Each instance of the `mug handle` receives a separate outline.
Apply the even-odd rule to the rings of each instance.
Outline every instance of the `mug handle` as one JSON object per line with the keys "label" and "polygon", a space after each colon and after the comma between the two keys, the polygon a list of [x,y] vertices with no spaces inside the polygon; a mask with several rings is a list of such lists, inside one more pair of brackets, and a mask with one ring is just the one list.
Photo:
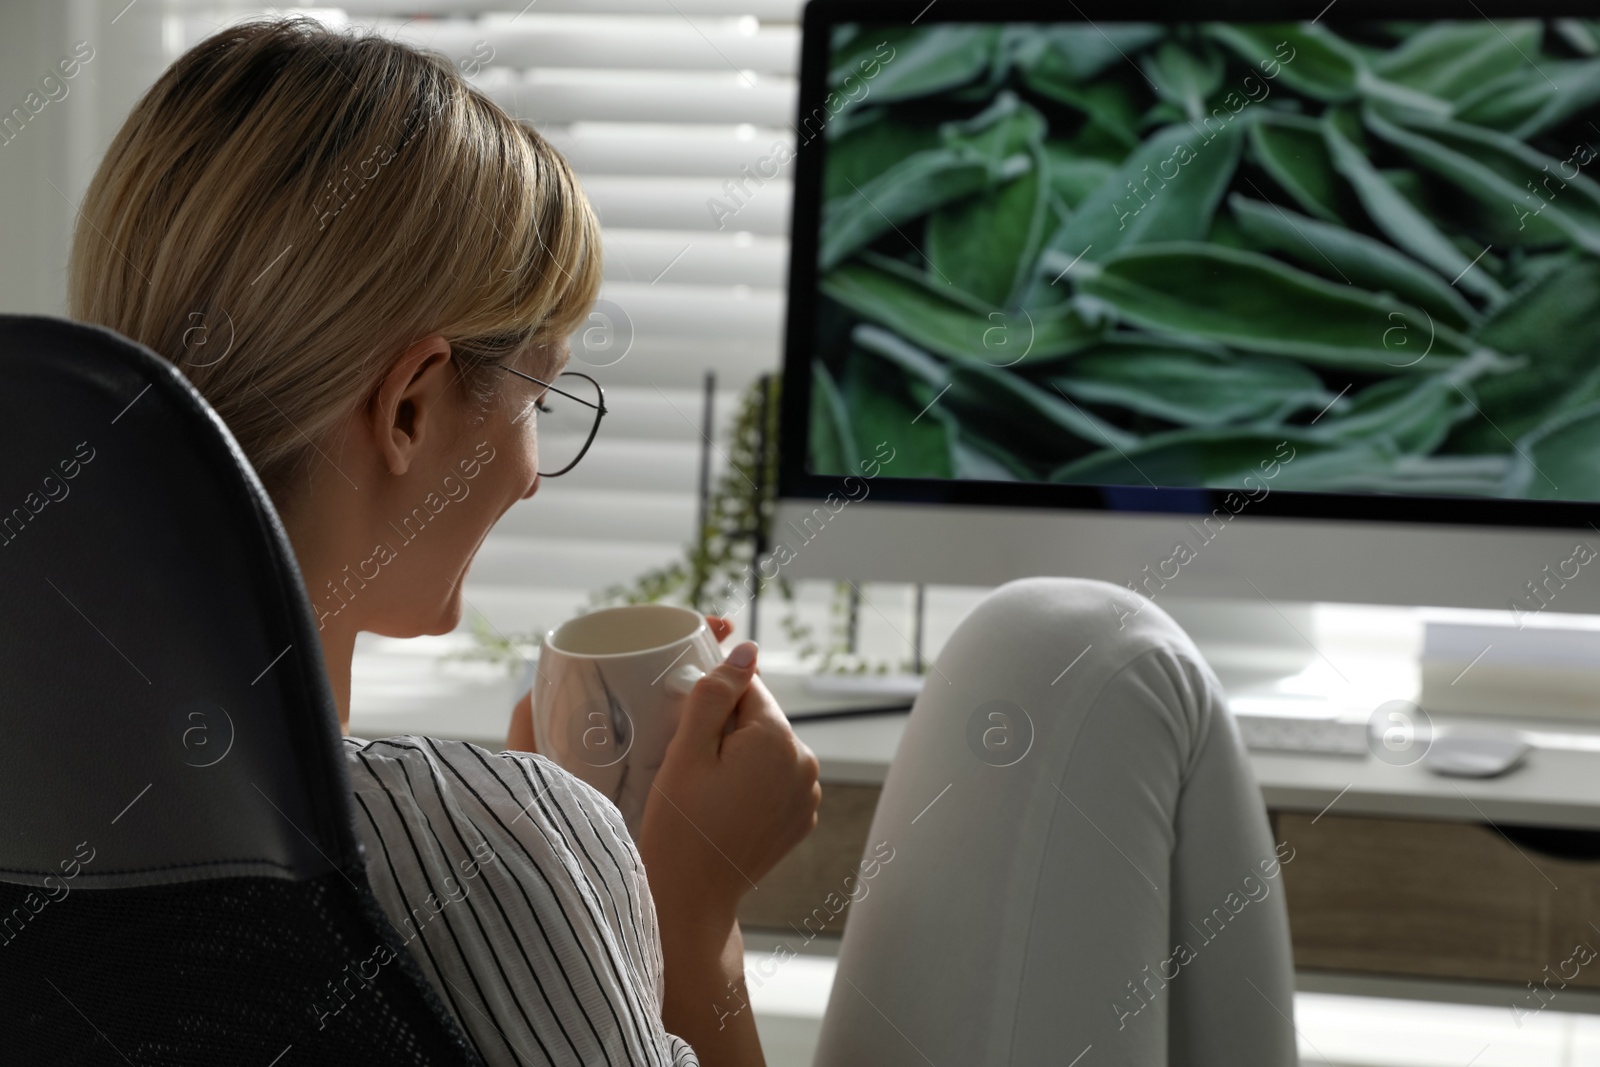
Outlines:
{"label": "mug handle", "polygon": [[[686,697],[700,678],[707,674],[704,670],[694,664],[686,664],[670,673],[664,681],[668,691],[681,697]],[[724,736],[733,731],[737,716],[730,715],[723,731]]]}
{"label": "mug handle", "polygon": [[696,665],[686,664],[669,673],[664,683],[668,691],[680,696],[687,696],[699,680],[707,673]]}

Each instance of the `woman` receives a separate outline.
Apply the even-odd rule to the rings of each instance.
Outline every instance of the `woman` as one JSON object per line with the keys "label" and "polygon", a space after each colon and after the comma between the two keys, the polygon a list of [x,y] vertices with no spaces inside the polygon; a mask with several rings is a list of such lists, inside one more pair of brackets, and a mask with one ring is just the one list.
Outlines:
{"label": "woman", "polygon": [[[410,636],[450,632],[461,620],[461,581],[494,521],[540,487],[539,414],[600,284],[598,225],[565,162],[539,135],[470,87],[445,60],[375,36],[332,33],[307,20],[266,20],[229,27],[184,54],[134,107],[85,194],[69,266],[70,314],[132,337],[174,361],[217,410],[252,462],[282,516],[318,617],[324,662],[346,733],[355,634]],[[634,842],[610,802],[536,753],[520,708],[503,754],[432,737],[345,741],[371,884],[426,974],[489,1063],[762,1064],[744,983],[737,903],[816,823],[817,766],[755,673],[755,645],[744,642],[694,689]],[[1036,978],[1031,1005],[1006,1004],[1007,991],[944,983],[986,1001],[981,1026],[1012,1026],[1029,1061],[1053,1026],[1058,1059],[1079,1008],[1048,1003],[1053,990],[1118,989],[1208,878],[1208,846],[1232,860],[1270,848],[1260,804],[1211,674],[1170,620],[1151,607],[1134,627],[1092,639],[1101,646],[1060,689],[1036,689],[1017,659],[1086,639],[1111,616],[1084,600],[1111,588],[1097,583],[1036,581],[1002,589],[956,634],[934,668],[963,684],[920,700],[878,818],[900,848],[852,920],[840,977],[916,1026],[944,1026],[914,1002],[942,1003],[927,974],[887,975],[875,937],[907,962],[919,951],[879,902],[900,901],[939,920],[928,886],[992,887],[1000,923],[984,925],[996,983]],[[1113,820],[1151,889],[1117,897],[1112,925],[1094,915],[1105,893],[1070,869],[1095,843],[1051,813],[1014,811],[1020,832],[995,836],[993,803],[1029,804],[1042,784],[1075,783],[1075,765],[1095,764],[1082,811],[1125,797],[1136,802]],[[967,730],[965,701],[988,690],[1033,708],[1034,751],[985,803],[958,798],[945,732]],[[1283,1029],[1260,1005],[1232,1002],[1243,1043],[1193,1022],[1203,1062],[1285,1063]],[[1233,939],[1258,964],[1259,987],[1289,1010],[1281,894]],[[906,1048],[882,1044],[848,1000],[837,1002],[828,1063],[909,1062]],[[1148,1005],[1135,1049],[1141,1064],[1186,1024],[1178,979],[1169,998]],[[953,796],[914,836],[900,825],[910,794],[949,770]],[[1041,935],[1047,950],[1081,952],[1056,974],[1015,963]],[[1122,894],[1130,879],[1111,865],[1100,884]],[[959,809],[967,839],[939,837]],[[947,1062],[993,1061],[1004,1040],[980,1052]],[[1121,762],[1101,760],[1097,748],[1128,743]],[[1006,901],[1020,884],[1033,896],[1023,912]],[[1060,936],[1076,928],[1098,928],[1098,940]]]}

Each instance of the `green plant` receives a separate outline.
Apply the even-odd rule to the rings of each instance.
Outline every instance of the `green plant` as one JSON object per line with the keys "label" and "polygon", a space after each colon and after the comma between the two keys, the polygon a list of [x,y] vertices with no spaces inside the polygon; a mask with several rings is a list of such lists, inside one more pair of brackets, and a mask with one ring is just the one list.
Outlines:
{"label": "green plant", "polygon": [[835,582],[827,634],[821,635],[798,614],[793,581],[781,573],[770,583],[761,580],[756,564],[756,532],[761,531],[763,543],[770,543],[777,488],[779,410],[781,384],[777,376],[764,376],[751,383],[741,397],[730,429],[725,468],[710,491],[704,525],[681,559],[639,575],[633,582],[610,586],[591,597],[591,607],[673,600],[707,613],[721,613],[749,602],[754,571],[757,596],[768,584],[775,585],[786,610],[778,621],[800,656],[824,672],[887,672],[891,664],[864,660],[848,652],[852,605],[849,582]]}
{"label": "green plant", "polygon": [[889,30],[842,26],[833,43],[836,74],[885,36],[896,51],[849,122],[829,125],[819,262],[822,294],[813,371],[811,470],[828,475],[857,469],[856,443],[895,435],[897,476],[1237,488],[1278,441],[1291,441],[1299,457],[1276,484],[1300,489],[1546,498],[1600,499],[1600,187],[1591,175],[1600,131],[1590,120],[1600,96],[1600,22],[1526,19],[1504,22],[1308,24],[933,25]]}
{"label": "green plant", "polygon": [[[762,441],[777,442],[780,385],[775,377],[762,377],[751,383],[739,401],[724,454],[728,464],[710,491],[704,525],[682,559],[644,573],[630,583],[613,585],[596,593],[592,599],[594,606],[648,602],[672,598],[705,612],[748,585],[754,554],[753,536],[758,529],[770,529],[777,477],[777,452],[774,446],[762,451]],[[793,588],[787,577],[779,576],[778,587],[786,599],[792,599]]]}
{"label": "green plant", "polygon": [[[751,384],[739,399],[725,452],[727,466],[710,490],[703,527],[680,559],[638,575],[633,581],[609,586],[591,595],[589,608],[665,601],[680,603],[706,613],[726,613],[731,605],[743,606],[749,598],[757,529],[770,536],[776,500],[780,383],[775,376],[763,376]],[[826,634],[818,634],[815,627],[799,616],[793,581],[781,573],[772,581],[786,607],[778,622],[800,656],[820,671],[846,673],[883,673],[902,664],[866,660],[849,652],[848,641],[854,608],[849,582],[835,582]],[[478,615],[473,622],[474,646],[447,657],[501,662],[512,670],[540,645],[541,632],[503,634]]]}

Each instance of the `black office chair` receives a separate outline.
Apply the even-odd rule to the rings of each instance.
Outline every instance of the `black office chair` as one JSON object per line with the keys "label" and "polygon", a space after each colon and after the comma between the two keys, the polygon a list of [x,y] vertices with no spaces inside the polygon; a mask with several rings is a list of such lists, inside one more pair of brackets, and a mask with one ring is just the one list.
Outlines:
{"label": "black office chair", "polygon": [[483,1065],[416,964],[370,890],[314,618],[285,532],[252,467],[218,416],[172,364],[112,331],[45,317],[0,316],[0,817],[0,1057],[5,1063],[222,1067],[378,1064]]}

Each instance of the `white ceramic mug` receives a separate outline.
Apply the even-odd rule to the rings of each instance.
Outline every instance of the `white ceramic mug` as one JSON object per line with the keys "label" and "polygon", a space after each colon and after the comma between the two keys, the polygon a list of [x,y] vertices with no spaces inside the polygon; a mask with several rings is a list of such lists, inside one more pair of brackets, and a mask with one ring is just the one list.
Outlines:
{"label": "white ceramic mug", "polygon": [[681,716],[686,693],[724,657],[704,617],[690,609],[660,604],[640,604],[607,609],[576,617],[545,635],[532,691],[532,722],[537,750],[614,801],[630,833],[637,837],[650,787]]}

